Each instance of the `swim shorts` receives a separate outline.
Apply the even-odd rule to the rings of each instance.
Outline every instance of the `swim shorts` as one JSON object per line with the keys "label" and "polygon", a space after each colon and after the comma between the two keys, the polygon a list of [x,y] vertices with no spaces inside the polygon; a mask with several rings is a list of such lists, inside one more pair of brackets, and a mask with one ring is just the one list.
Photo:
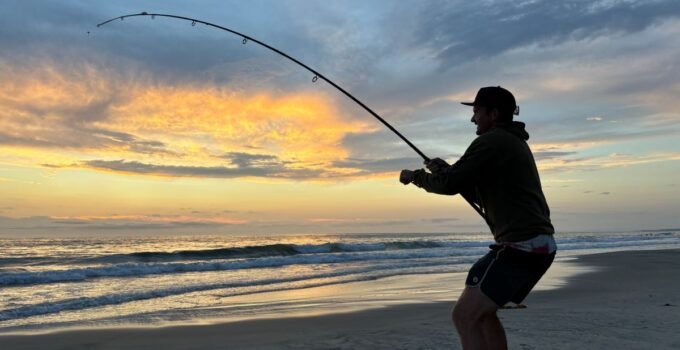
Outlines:
{"label": "swim shorts", "polygon": [[555,252],[548,254],[541,254],[531,253],[501,245],[492,245],[490,251],[473,265],[468,274],[466,281],[466,287],[479,287],[483,293],[494,301],[500,307],[511,301],[515,303],[521,303],[551,265],[555,256]]}

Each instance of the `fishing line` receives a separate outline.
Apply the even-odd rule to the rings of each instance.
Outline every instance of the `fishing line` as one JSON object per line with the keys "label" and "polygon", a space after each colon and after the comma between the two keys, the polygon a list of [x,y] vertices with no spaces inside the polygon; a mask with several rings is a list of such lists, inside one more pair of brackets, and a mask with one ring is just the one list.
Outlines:
{"label": "fishing line", "polygon": [[[300,61],[277,49],[267,44],[252,37],[234,30],[202,20],[176,15],[141,12],[137,14],[131,14],[115,17],[97,24],[98,28],[115,21],[122,21],[127,17],[147,16],[154,20],[157,17],[165,17],[183,20],[190,22],[192,27],[195,27],[197,23],[223,30],[242,37],[242,44],[246,44],[250,41],[254,42],[290,60],[314,74],[311,82],[315,82],[319,79],[323,80],[334,87],[363,108],[374,117],[399,137],[427,162],[431,159],[428,157],[391,125],[375,112],[347,91],[320,73]],[[486,216],[483,212],[480,207],[464,196],[463,196],[468,203],[488,222]]]}

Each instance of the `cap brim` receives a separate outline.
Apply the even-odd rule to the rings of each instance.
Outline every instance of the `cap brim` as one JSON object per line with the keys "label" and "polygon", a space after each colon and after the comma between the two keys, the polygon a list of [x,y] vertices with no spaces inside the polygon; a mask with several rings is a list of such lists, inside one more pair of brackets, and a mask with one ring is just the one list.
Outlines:
{"label": "cap brim", "polygon": [[474,106],[474,102],[461,102],[461,104],[469,106]]}

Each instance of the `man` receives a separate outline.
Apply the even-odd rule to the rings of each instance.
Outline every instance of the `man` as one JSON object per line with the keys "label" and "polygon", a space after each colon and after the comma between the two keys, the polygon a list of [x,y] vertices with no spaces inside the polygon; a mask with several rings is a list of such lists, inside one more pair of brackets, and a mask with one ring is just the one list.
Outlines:
{"label": "man", "polygon": [[508,302],[521,303],[552,263],[555,255],[556,247],[553,237],[554,230],[549,217],[549,209],[542,191],[539,176],[532,153],[526,141],[530,137],[524,128],[524,123],[513,121],[513,116],[519,112],[514,96],[507,90],[499,86],[480,89],[473,103],[462,103],[474,107],[471,121],[477,125],[477,137],[458,161],[453,166],[438,158],[425,163],[431,174],[423,170],[402,170],[399,180],[405,184],[413,183],[429,192],[448,195],[460,194],[473,204],[478,206],[493,234],[495,242],[488,253],[472,266],[466,280],[466,286],[452,312],[453,321],[458,332],[464,349],[508,349],[504,330],[497,316],[497,310]]}

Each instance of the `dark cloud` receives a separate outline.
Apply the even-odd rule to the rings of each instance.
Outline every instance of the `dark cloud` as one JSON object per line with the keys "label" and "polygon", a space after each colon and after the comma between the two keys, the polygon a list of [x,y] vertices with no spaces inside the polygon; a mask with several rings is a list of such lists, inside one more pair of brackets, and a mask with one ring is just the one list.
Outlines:
{"label": "dark cloud", "polygon": [[176,152],[170,151],[165,143],[153,140],[145,140],[131,134],[106,130],[99,128],[56,126],[53,128],[47,127],[37,130],[33,130],[29,133],[13,134],[9,134],[5,131],[0,131],[0,145],[4,145],[25,146],[39,148],[68,149],[93,149],[122,148],[134,153],[145,154],[173,155],[178,156]]}
{"label": "dark cloud", "polygon": [[[230,70],[225,70],[225,65],[235,64],[265,54],[276,55],[254,44],[241,45],[241,37],[202,25],[191,26],[190,22],[166,18],[135,17],[113,22],[99,28],[94,25],[111,17],[140,12],[140,6],[153,7],[157,12],[192,16],[239,30],[266,41],[276,33],[286,33],[279,28],[296,22],[285,20],[289,16],[288,5],[273,3],[260,9],[261,5],[236,2],[207,1],[187,12],[186,4],[156,3],[133,1],[125,1],[92,5],[76,1],[65,1],[57,3],[47,3],[29,0],[3,3],[4,12],[13,14],[0,23],[0,45],[3,49],[2,56],[11,57],[20,62],[24,58],[49,53],[50,57],[58,61],[101,62],[107,69],[128,70],[133,63],[139,69],[150,72],[159,80],[183,80],[224,83],[231,80]],[[300,43],[300,35],[286,35],[286,43]],[[273,10],[281,21],[269,21],[266,26],[261,25],[271,14]],[[269,69],[275,71],[285,69],[285,61],[279,58],[279,66]]]}
{"label": "dark cloud", "polygon": [[560,43],[566,40],[584,40],[602,35],[623,34],[641,31],[653,24],[665,19],[680,16],[680,3],[674,0],[658,1],[636,1],[626,2],[578,0],[564,1],[538,0],[528,2],[506,1],[477,2],[457,1],[440,1],[433,3],[424,13],[421,26],[418,30],[417,41],[428,43],[438,54],[443,66],[451,66],[461,62],[497,55],[511,49],[532,45],[551,45]]}
{"label": "dark cloud", "polygon": [[53,220],[52,222],[56,224],[73,225],[85,225],[89,224],[89,222],[84,220]]}
{"label": "dark cloud", "polygon": [[[98,129],[96,130],[91,130],[92,134],[96,136],[101,136],[109,139],[113,141],[123,143],[128,142],[132,142],[136,141],[136,137],[128,133],[112,131],[103,129]],[[146,144],[159,144],[162,146],[163,144],[159,142],[143,142]]]}
{"label": "dark cloud", "polygon": [[81,3],[64,1],[65,2],[44,2],[32,0],[24,1],[17,1],[11,0],[3,3],[4,10],[12,14],[0,23],[0,45],[5,48],[15,49],[47,42],[51,39],[61,42],[65,42],[66,38],[77,33],[82,37],[87,36],[87,30],[91,30],[94,26],[93,22],[98,17],[97,10],[106,10],[106,6],[85,6]]}
{"label": "dark cloud", "polygon": [[406,157],[404,158],[372,159],[364,159],[350,158],[340,161],[336,161],[332,163],[332,167],[348,168],[361,169],[363,173],[367,174],[376,173],[391,172],[398,171],[402,169],[412,167],[416,164],[422,164],[422,159],[415,157]]}
{"label": "dark cloud", "polygon": [[293,162],[279,160],[278,156],[265,154],[256,154],[237,152],[229,152],[219,158],[228,159],[231,163],[239,168],[275,168],[280,169]]}
{"label": "dark cloud", "polygon": [[126,148],[132,152],[142,154],[156,154],[173,155],[177,156],[178,154],[167,149],[167,145],[163,142],[154,140],[144,140],[132,134],[114,131],[98,128],[96,129],[91,128],[81,130],[86,133],[90,133],[95,137],[107,140],[110,142],[105,142],[100,146],[116,146]]}
{"label": "dark cloud", "polygon": [[576,154],[577,152],[552,151],[551,151],[535,151],[537,152],[533,152],[534,157],[537,161],[542,160],[558,158],[560,158]]}
{"label": "dark cloud", "polygon": [[157,154],[178,155],[177,153],[167,150],[165,143],[158,141],[137,141],[130,144],[129,149],[132,152],[142,154]]}
{"label": "dark cloud", "polygon": [[[611,192],[601,192],[599,193],[598,194],[598,195],[603,196],[607,196],[611,194]],[[587,194],[593,193],[593,191],[585,191],[582,193]]]}
{"label": "dark cloud", "polygon": [[214,166],[210,167],[192,166],[164,165],[158,165],[143,163],[136,161],[114,160],[116,161],[100,160],[91,160],[83,163],[82,166],[94,169],[105,170],[143,175],[149,175],[179,177],[202,177],[225,178],[248,177],[246,176],[297,179],[306,179],[319,176],[322,172],[314,170],[306,169],[288,168],[279,163],[271,163],[265,166],[237,167]]}
{"label": "dark cloud", "polygon": [[[573,111],[575,105],[585,106],[583,119],[599,112],[592,110],[600,106],[602,110],[614,112],[613,105],[631,105],[630,97],[667,87],[672,88],[678,82],[677,55],[677,41],[673,39],[675,18],[680,15],[680,3],[671,0],[639,2],[572,1],[560,2],[541,0],[520,2],[512,1],[470,2],[462,1],[437,1],[422,3],[405,3],[401,11],[414,14],[398,25],[410,24],[407,28],[395,31],[404,48],[390,53],[373,65],[378,65],[389,57],[402,57],[416,51],[424,51],[412,65],[390,72],[373,69],[377,83],[359,91],[369,96],[368,101],[382,108],[420,106],[420,111],[410,113],[412,117],[420,116],[430,100],[436,97],[457,96],[466,93],[473,97],[477,87],[490,85],[503,85],[518,93],[530,97],[518,100],[523,108],[529,100],[540,100],[547,105],[523,109],[522,118],[533,113],[537,117],[553,120],[560,116],[535,114],[547,112]],[[564,78],[579,82],[579,88],[568,91],[547,89],[540,84],[547,78],[553,79]],[[461,106],[449,105],[449,114],[463,111]],[[639,113],[628,111],[622,116],[640,117]],[[415,70],[421,74],[406,76],[403,71]],[[386,42],[395,42],[387,33]]]}
{"label": "dark cloud", "polygon": [[58,169],[62,169],[76,167],[79,165],[77,164],[52,164],[44,163],[39,165],[46,168]]}
{"label": "dark cloud", "polygon": [[422,221],[439,224],[445,224],[461,220],[457,218],[425,218],[427,219],[422,219]]}

